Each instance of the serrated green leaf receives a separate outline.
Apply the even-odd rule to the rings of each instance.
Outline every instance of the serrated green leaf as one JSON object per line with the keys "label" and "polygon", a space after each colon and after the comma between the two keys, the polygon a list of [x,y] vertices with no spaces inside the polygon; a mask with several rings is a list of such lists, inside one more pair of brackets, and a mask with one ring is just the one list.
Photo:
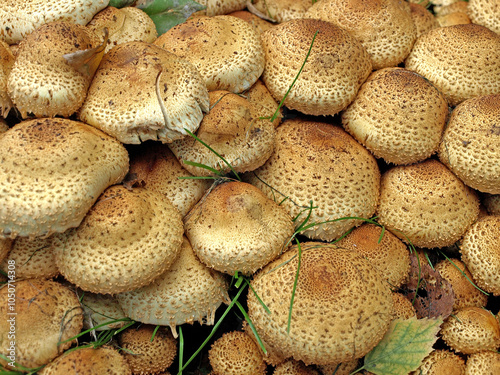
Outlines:
{"label": "serrated green leaf", "polygon": [[439,332],[442,319],[422,319],[412,318],[405,320],[399,318],[392,321],[387,332],[383,338],[375,348],[365,356],[363,369],[378,375],[407,375],[409,372],[414,371],[418,368],[425,357],[432,351],[432,347],[437,339],[437,333]]}

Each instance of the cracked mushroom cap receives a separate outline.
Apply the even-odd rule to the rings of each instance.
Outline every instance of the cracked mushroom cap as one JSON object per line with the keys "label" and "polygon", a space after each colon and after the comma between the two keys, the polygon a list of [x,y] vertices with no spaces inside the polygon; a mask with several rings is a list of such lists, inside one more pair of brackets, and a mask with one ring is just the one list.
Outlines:
{"label": "cracked mushroom cap", "polygon": [[498,271],[500,268],[500,216],[486,216],[473,223],[464,235],[461,244],[460,249],[462,256],[462,260],[470,271],[478,286],[496,296],[500,295],[500,274]]}
{"label": "cracked mushroom cap", "polygon": [[194,66],[187,61],[152,44],[138,41],[124,43],[117,46],[104,56],[91,84],[85,101],[79,112],[80,120],[96,127],[118,139],[123,143],[138,144],[146,140],[158,140],[165,143],[182,138],[188,134],[184,129],[194,132],[198,127],[203,117],[203,112],[208,112],[209,108],[208,93],[201,77]]}
{"label": "cracked mushroom cap", "polygon": [[472,223],[477,219],[479,212],[479,200],[477,194],[460,180],[445,166],[432,158],[420,163],[406,166],[396,166],[382,174],[379,206],[377,215],[380,223],[393,233],[404,241],[410,241],[414,246],[429,248],[450,246],[459,240]]}
{"label": "cracked mushroom cap", "polygon": [[0,40],[0,116],[5,117],[7,116],[11,108],[14,106],[10,98],[8,93],[7,86],[8,77],[14,64],[15,58],[10,49],[8,45],[4,42]]}
{"label": "cracked mushroom cap", "polygon": [[[29,368],[35,368],[48,363],[74,344],[76,340],[65,341],[81,332],[83,316],[79,300],[75,293],[64,286],[54,281],[41,279],[31,279],[15,282],[14,288],[6,286],[0,289],[0,314],[3,318],[0,322],[0,332],[6,333],[0,336],[0,354],[8,356],[12,339],[6,334],[12,330],[7,313],[11,312],[12,304],[8,302],[11,293],[15,293],[15,361],[22,366]],[[6,362],[0,357],[0,365],[7,366]]]}
{"label": "cracked mushroom cap", "polygon": [[261,75],[264,68],[264,54],[259,35],[250,24],[239,18],[226,15],[221,15],[210,17],[199,17],[191,19],[170,29],[153,43],[191,62],[201,74],[209,91],[224,90],[239,93],[251,87]]}
{"label": "cracked mushroom cap", "polygon": [[128,170],[128,152],[122,144],[98,130],[80,122],[57,118],[47,119],[22,121],[0,136],[0,199],[2,206],[0,213],[0,236],[14,238],[18,236],[47,236],[56,232],[63,232],[69,228],[78,226],[101,193],[109,186],[121,182]]}
{"label": "cracked mushroom cap", "polygon": [[106,325],[98,326],[105,323],[120,319],[125,319],[126,317],[118,302],[115,297],[108,294],[98,294],[87,292],[82,292],[81,303],[84,310],[85,316],[83,324],[83,329],[90,329],[94,328],[95,331],[101,331],[115,329],[123,327],[128,322],[124,320],[117,322],[113,322]]}
{"label": "cracked mushroom cap", "polygon": [[405,67],[425,77],[445,95],[450,105],[455,106],[465,100],[473,97],[498,93],[500,89],[500,36],[487,28],[476,24],[465,24],[446,27],[436,28],[418,38],[405,62]]}
{"label": "cracked mushroom cap", "polygon": [[433,13],[428,10],[422,3],[418,3],[410,2],[409,4],[412,18],[417,30],[417,38],[429,31],[440,26],[436,18]]}
{"label": "cracked mushroom cap", "polygon": [[417,371],[411,373],[410,375],[464,375],[466,366],[463,358],[454,352],[447,350],[433,350],[423,361]]}
{"label": "cracked mushroom cap", "polygon": [[346,108],[354,99],[361,85],[367,78],[371,72],[372,68],[369,56],[360,42],[343,29],[329,22],[311,19],[296,19],[278,25],[268,30],[261,35],[266,57],[266,64],[262,78],[266,86],[277,101],[281,101],[285,96],[303,64],[315,35],[313,46],[305,64],[293,87],[284,101],[286,107],[311,115],[333,115]]}
{"label": "cracked mushroom cap", "polygon": [[467,13],[473,23],[481,25],[486,27],[500,35],[500,0],[468,0]]}
{"label": "cracked mushroom cap", "polygon": [[482,351],[484,352],[474,353],[468,356],[465,372],[465,375],[475,375],[484,373],[485,374],[492,375],[500,373],[500,353],[492,351]]}
{"label": "cracked mushroom cap", "polygon": [[[213,91],[209,93],[210,103],[210,112],[205,115],[196,134],[198,138],[209,146],[225,159],[237,173],[252,171],[263,165],[273,152],[275,135],[274,125],[267,119],[259,119],[262,115],[262,109],[255,107],[245,98],[227,91]],[[204,168],[186,164],[185,161],[200,163],[228,174],[231,170],[214,152],[200,142],[191,137],[187,137],[173,142],[168,145],[185,169],[195,176],[213,176],[213,172]]]}
{"label": "cracked mushroom cap", "polygon": [[214,325],[215,313],[216,309],[223,303],[229,303],[229,297],[227,291],[228,286],[223,275],[216,271],[210,269],[200,262],[194,253],[188,240],[184,238],[179,256],[172,266],[164,273],[147,286],[129,292],[117,294],[116,298],[127,316],[134,320],[149,324],[163,325],[170,326],[175,337],[177,337],[175,326],[196,321],[210,325]]}
{"label": "cracked mushroom cap", "polygon": [[287,210],[270,199],[258,188],[244,182],[229,182],[218,185],[191,210],[184,220],[185,231],[194,251],[200,260],[209,267],[221,272],[231,275],[238,271],[246,275],[250,275],[270,262],[285,250],[294,231],[294,224]]}
{"label": "cracked mushroom cap", "polygon": [[[309,224],[349,217],[370,218],[375,212],[379,197],[380,173],[374,157],[339,126],[297,118],[285,121],[278,127],[274,152],[264,165],[252,173],[246,175],[245,180],[263,191],[271,199],[275,200],[288,209],[291,217],[301,216],[295,222],[297,228],[311,210]],[[309,238],[331,241],[338,238],[352,227],[362,224],[361,220],[349,220],[336,221],[313,226],[302,233]],[[312,201],[314,209],[308,210]]]}
{"label": "cracked mushroom cap", "polygon": [[90,210],[79,227],[54,236],[52,245],[59,271],[66,279],[80,288],[94,293],[111,294],[129,291],[149,284],[172,265],[179,253],[184,229],[181,216],[178,211],[163,194],[141,188],[130,190],[121,185],[116,185],[107,189]]}
{"label": "cracked mushroom cap", "polygon": [[373,72],[362,86],[355,99],[342,114],[342,121],[344,128],[377,157],[394,164],[410,164],[425,160],[437,151],[448,115],[448,105],[444,96],[431,84],[423,77],[411,71],[400,68],[387,68]]}
{"label": "cracked mushroom cap", "polygon": [[316,2],[310,7],[305,16],[330,22],[346,30],[363,45],[370,56],[373,69],[377,70],[382,68],[396,66],[403,61],[410,52],[417,37],[417,30],[410,13],[402,1],[386,0],[324,0]]}
{"label": "cracked mushroom cap", "polygon": [[498,151],[500,147],[500,94],[477,97],[464,101],[454,109],[443,135],[439,150],[439,157],[442,162],[467,185],[479,191],[494,194],[500,194],[500,155]]}
{"label": "cracked mushroom cap", "polygon": [[[301,264],[296,287],[289,334],[287,329],[290,301],[297,271],[299,257],[298,246],[296,245],[254,275],[251,285],[255,293],[248,293],[248,314],[259,335],[272,351],[276,353],[282,358],[291,358],[303,361],[306,365],[313,364],[321,365],[348,361],[362,357],[368,352],[382,339],[393,317],[393,304],[391,292],[381,274],[365,259],[355,252],[343,249],[331,244],[309,242],[301,244]],[[271,312],[269,315],[255,295],[258,295]]]}

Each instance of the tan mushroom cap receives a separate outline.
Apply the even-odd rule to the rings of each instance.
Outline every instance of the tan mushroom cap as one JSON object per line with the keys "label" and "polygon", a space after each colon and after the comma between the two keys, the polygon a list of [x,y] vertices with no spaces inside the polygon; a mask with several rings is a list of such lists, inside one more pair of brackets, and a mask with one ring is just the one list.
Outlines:
{"label": "tan mushroom cap", "polygon": [[[309,224],[350,217],[370,218],[375,212],[379,197],[380,173],[374,157],[339,126],[297,118],[285,121],[277,129],[277,135],[274,153],[262,167],[245,176],[245,180],[265,192],[267,196],[288,209],[291,217],[301,216],[295,221],[297,227],[303,222],[311,210]],[[336,221],[313,226],[302,233],[307,237],[330,241],[338,238],[351,228],[362,223],[362,221],[350,219]],[[314,208],[309,211],[311,201]]]}
{"label": "tan mushroom cap", "polygon": [[377,157],[382,158],[388,163],[401,164],[410,164],[425,160],[437,151],[448,115],[448,105],[444,96],[430,83],[423,77],[411,71],[400,68],[385,68],[371,74],[362,86],[355,99],[342,114],[342,121],[344,128]]}
{"label": "tan mushroom cap", "polygon": [[64,20],[75,24],[86,25],[92,18],[97,13],[108,5],[109,0],[76,0],[71,1],[61,0],[54,0],[50,1],[40,0],[4,0],[0,6],[0,18],[2,21],[2,26],[0,29],[0,39],[10,44],[18,43],[26,36],[42,25],[53,21]]}
{"label": "tan mushroom cap", "polygon": [[410,375],[464,375],[466,366],[463,358],[454,352],[447,350],[441,349],[439,350],[433,350],[423,361],[417,371],[411,373]]}
{"label": "tan mushroom cap", "polygon": [[224,90],[239,93],[251,87],[261,75],[264,68],[264,54],[259,36],[252,26],[242,19],[226,15],[221,15],[212,17],[199,17],[189,20],[170,29],[156,40],[155,44],[191,62],[201,74],[209,91],[218,90]]}
{"label": "tan mushroom cap", "polygon": [[[8,255],[11,249],[12,245],[12,240],[8,239],[0,239],[0,262],[4,262],[3,261]],[[5,272],[5,268],[1,267],[3,268]]]}
{"label": "tan mushroom cap", "polygon": [[492,351],[482,351],[484,352],[474,353],[468,356],[468,358],[465,371],[465,375],[476,375],[482,373],[490,375],[494,375],[500,373],[500,353]]}
{"label": "tan mushroom cap", "polygon": [[500,194],[486,194],[483,196],[483,200],[482,202],[486,209],[489,214],[494,215],[500,215]]}
{"label": "tan mushroom cap", "polygon": [[210,364],[214,375],[263,375],[267,373],[266,369],[266,365],[260,350],[258,346],[249,335],[242,331],[230,331],[225,333],[213,343],[208,353]]}
{"label": "tan mushroom cap", "polygon": [[206,8],[200,12],[200,13],[210,17],[218,15],[225,15],[232,12],[237,11],[243,10],[246,6],[246,0],[226,0],[222,1],[218,0],[200,0],[198,3],[205,6]]}
{"label": "tan mushroom cap", "polygon": [[317,367],[321,370],[324,375],[332,375],[330,374],[339,375],[349,375],[355,370],[359,367],[359,359],[355,359],[350,361],[337,364],[323,365]]}
{"label": "tan mushroom cap", "polygon": [[234,12],[228,13],[229,16],[233,16],[242,19],[250,24],[259,35],[265,31],[273,27],[274,24],[252,13],[247,10],[239,10]]}
{"label": "tan mushroom cap", "polygon": [[[465,1],[457,0],[448,0],[447,4],[441,5],[434,5],[433,10],[436,16],[442,16],[457,12],[468,13],[468,6],[469,0]],[[433,0],[433,3],[437,4],[436,0]]]}
{"label": "tan mushroom cap", "polygon": [[[292,359],[289,359],[284,362],[276,366],[273,375],[321,375],[318,371],[311,366],[306,366],[303,362]],[[337,372],[334,373],[337,375]]]}
{"label": "tan mushroom cap", "polygon": [[[263,165],[273,152],[275,135],[273,123],[266,119],[261,119],[261,110],[239,95],[225,91],[213,91],[209,93],[211,109],[209,113],[205,115],[196,134],[198,138],[214,150],[226,160],[237,173],[251,171]],[[213,172],[204,168],[186,164],[185,161],[200,163],[220,171],[224,174],[230,172],[229,166],[217,155],[202,143],[190,137],[172,142],[169,146],[185,169],[195,176],[212,176]]]}
{"label": "tan mushroom cap", "polygon": [[440,27],[446,27],[450,26],[459,25],[470,24],[471,22],[470,18],[468,17],[467,13],[461,12],[453,12],[448,14],[440,16],[436,16],[436,20],[438,21]]}
{"label": "tan mushroom cap", "polygon": [[158,38],[156,27],[152,19],[142,10],[133,6],[124,7],[120,9],[114,7],[108,6],[96,15],[86,26],[98,35],[104,35],[104,28],[107,28],[109,33],[108,42],[105,51],[106,53],[115,46],[126,42],[137,41],[152,43]]}
{"label": "tan mushroom cap", "polygon": [[121,185],[116,185],[107,189],[88,213],[79,227],[54,236],[53,248],[60,273],[68,280],[84,290],[95,293],[112,294],[133,290],[149,284],[173,264],[179,253],[182,241],[183,229],[182,219],[178,211],[163,194],[141,188],[129,190]]}
{"label": "tan mushroom cap", "polygon": [[177,337],[175,326],[196,321],[210,325],[214,325],[215,311],[222,303],[229,303],[229,297],[227,293],[228,286],[223,275],[207,267],[198,260],[186,238],[184,238],[179,257],[167,271],[147,286],[125,293],[121,293],[116,296],[126,315],[133,319],[144,323],[170,326],[175,337]]}
{"label": "tan mushroom cap", "polygon": [[454,106],[465,100],[473,97],[497,93],[500,89],[500,36],[483,26],[471,24],[436,28],[418,38],[410,54],[405,62],[405,67],[422,75],[438,88],[447,98],[450,105]]}
{"label": "tan mushroom cap", "polygon": [[494,315],[488,310],[478,307],[467,307],[457,311],[454,315],[448,317],[442,325],[440,333],[441,337],[450,348],[457,352],[465,354],[471,354],[480,352],[486,350],[496,351],[500,346],[500,326]]}
{"label": "tan mushroom cap", "polygon": [[243,274],[250,275],[267,264],[285,251],[294,232],[294,224],[287,210],[270,199],[259,189],[249,184],[241,182],[229,182],[218,185],[191,210],[184,220],[185,231],[194,251],[200,260],[209,267],[221,272],[231,275],[238,271]]}
{"label": "tan mushroom cap", "polygon": [[179,211],[183,218],[189,211],[202,197],[209,187],[212,181],[200,179],[191,179],[192,175],[182,166],[166,144],[156,142],[141,144],[131,155],[129,178],[137,181],[138,184],[149,190],[156,191],[165,195]]}
{"label": "tan mushroom cap", "polygon": [[143,42],[128,42],[117,46],[104,56],[89,89],[88,94],[79,114],[81,120],[94,126],[113,136],[124,143],[138,144],[146,140],[158,140],[165,143],[187,136],[186,128],[193,132],[197,129],[203,117],[203,113],[209,110],[208,93],[201,77],[192,64],[152,44]]}
{"label": "tan mushroom cap", "polygon": [[422,3],[418,3],[410,2],[411,15],[417,30],[417,38],[432,29],[439,27],[439,24],[435,17],[433,13],[428,10]]}
{"label": "tan mushroom cap", "polygon": [[68,373],[76,373],[80,375],[97,375],[101,374],[114,375],[132,375],[132,372],[125,358],[117,350],[110,346],[103,346],[95,349],[91,347],[86,347],[65,353],[43,368],[38,375],[56,375]]}
{"label": "tan mushroom cap", "polygon": [[299,19],[306,18],[305,16],[308,9],[312,6],[313,2],[308,0],[256,0],[250,4],[252,5],[247,5],[248,9],[258,16],[262,18],[266,17],[266,19],[279,23],[287,22],[293,19]]}
{"label": "tan mushroom cap", "polygon": [[7,88],[7,83],[8,77],[14,64],[15,58],[10,49],[8,45],[4,42],[0,40],[0,116],[6,117],[13,106],[12,100],[10,99]]}
{"label": "tan mushroom cap", "polygon": [[291,297],[298,266],[298,246],[295,245],[256,274],[251,282],[252,288],[272,313],[266,312],[253,293],[248,293],[248,314],[259,335],[270,349],[284,359],[292,357],[296,360],[302,360],[306,365],[313,364],[319,365],[343,362],[362,357],[368,352],[381,340],[393,317],[393,304],[390,290],[380,274],[370,263],[355,252],[349,251],[330,244],[308,242],[301,244],[301,262],[291,318],[290,333],[287,332],[288,317]]}
{"label": "tan mushroom cap", "polygon": [[[46,364],[74,344],[76,340],[64,342],[81,332],[83,316],[79,301],[75,293],[57,282],[40,279],[31,279],[16,282],[12,287],[6,286],[0,289],[0,314],[3,318],[0,322],[0,349],[0,353],[5,356],[9,356],[12,339],[8,337],[8,332],[12,332],[12,326],[9,320],[13,305],[9,302],[10,294],[15,293],[15,304],[13,308],[16,314],[14,330],[15,338],[15,360],[19,365],[29,368],[35,368]],[[7,366],[5,361],[0,357],[0,365]]]}
{"label": "tan mushroom cap", "polygon": [[275,120],[273,122],[274,128],[278,127],[281,122],[283,116],[282,106],[278,109],[279,105],[273,97],[263,82],[259,78],[253,86],[242,94],[251,104],[257,111],[260,117],[271,120],[277,110],[278,110],[278,113]]}
{"label": "tan mushroom cap", "polygon": [[[87,292],[81,293],[81,304],[84,310],[85,317],[84,318],[83,327],[85,330],[89,329],[93,329],[96,331],[101,331],[115,329],[123,327],[128,322],[124,320],[127,318],[124,313],[115,297],[108,294],[98,294]],[[112,321],[123,319],[123,321],[113,322]],[[108,322],[112,322],[108,324],[102,325]]]}
{"label": "tan mushroom cap", "polygon": [[464,235],[461,243],[460,250],[462,254],[462,261],[466,264],[478,286],[487,291],[497,296],[500,295],[500,275],[498,271],[500,268],[500,238],[499,234],[500,228],[500,216],[486,216],[473,223]]}
{"label": "tan mushroom cap", "polygon": [[430,159],[423,162],[407,166],[398,166],[388,170],[381,177],[380,201],[377,214],[379,222],[405,242],[410,241],[414,246],[429,248],[450,246],[460,239],[467,229],[477,219],[479,212],[479,200],[477,194],[465,185],[445,166],[438,161]]}
{"label": "tan mushroom cap", "polygon": [[329,22],[311,19],[296,19],[278,25],[268,30],[261,35],[266,57],[266,64],[262,78],[266,86],[277,101],[281,101],[296,78],[305,60],[316,32],[319,31],[314,40],[313,47],[299,76],[284,102],[286,107],[311,115],[333,115],[345,108],[355,97],[361,85],[369,75],[372,68],[369,56],[363,46],[345,30]]}
{"label": "tan mushroom cap", "polygon": [[314,3],[306,13],[306,18],[314,18],[331,22],[349,32],[353,37],[357,38],[366,49],[371,59],[373,69],[377,70],[382,68],[396,66],[403,61],[410,52],[417,37],[417,31],[411,15],[401,1],[387,0],[322,0]]}
{"label": "tan mushroom cap", "polygon": [[500,35],[500,0],[470,0],[467,9],[467,13],[473,23],[481,25],[486,27]]}
{"label": "tan mushroom cap", "polygon": [[120,333],[118,342],[123,354],[131,369],[133,374],[155,374],[159,372],[164,371],[171,366],[177,353],[177,342],[173,337],[170,331],[164,327],[160,327],[156,331],[156,326],[152,325],[142,325],[138,327],[130,327]]}
{"label": "tan mushroom cap", "polygon": [[392,295],[393,300],[394,316],[395,319],[399,318],[404,319],[409,319],[416,316],[416,311],[411,301],[402,294],[401,293],[393,292]]}
{"label": "tan mushroom cap", "polygon": [[18,236],[47,236],[56,232],[62,232],[69,228],[78,226],[89,209],[106,188],[121,181],[128,171],[128,154],[124,146],[95,128],[76,121],[55,118],[24,121],[14,126],[0,137],[0,176],[2,209],[0,215],[0,236],[14,238]]}
{"label": "tan mushroom cap", "polygon": [[500,94],[483,96],[466,100],[455,108],[444,132],[439,149],[439,159],[446,165],[467,185],[479,191],[494,194],[500,194],[500,155],[498,151],[500,147]]}
{"label": "tan mushroom cap", "polygon": [[0,134],[6,132],[9,128],[9,127],[5,120],[1,118],[0,119]]}

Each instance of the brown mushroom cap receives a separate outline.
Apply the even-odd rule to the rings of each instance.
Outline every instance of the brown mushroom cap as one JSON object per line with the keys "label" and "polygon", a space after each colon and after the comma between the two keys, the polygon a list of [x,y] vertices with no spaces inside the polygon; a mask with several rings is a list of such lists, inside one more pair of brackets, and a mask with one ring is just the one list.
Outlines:
{"label": "brown mushroom cap", "polygon": [[246,5],[252,12],[256,13],[259,17],[263,18],[263,16],[270,20],[280,23],[284,23],[293,19],[299,19],[306,18],[305,16],[308,9],[312,6],[313,2],[308,0],[255,0],[250,6]]}
{"label": "brown mushroom cap", "polygon": [[117,46],[104,56],[89,89],[88,94],[79,114],[81,120],[98,128],[122,141],[120,142],[137,144],[149,139],[170,142],[188,135],[185,128],[193,132],[197,129],[203,117],[203,113],[209,110],[208,93],[201,77],[194,66],[187,61],[176,56],[153,44],[142,42],[127,42]]}
{"label": "brown mushroom cap", "polygon": [[498,151],[500,147],[500,94],[477,97],[464,101],[454,109],[443,136],[439,150],[439,157],[442,162],[467,185],[479,191],[494,194],[500,194],[500,155]]}
{"label": "brown mushroom cap", "polygon": [[83,324],[83,329],[93,329],[96,331],[101,331],[114,329],[123,327],[127,323],[125,320],[117,322],[113,322],[106,325],[98,326],[105,323],[121,319],[125,319],[126,317],[123,311],[119,305],[115,297],[108,294],[98,294],[87,292],[81,293],[81,304],[84,310],[85,316]]}
{"label": "brown mushroom cap", "polygon": [[179,253],[182,241],[183,229],[182,219],[178,211],[163,194],[140,188],[129,190],[121,185],[116,185],[107,189],[88,213],[79,227],[54,236],[52,245],[58,268],[64,277],[85,291],[113,294],[133,290],[149,284],[172,265]]}
{"label": "brown mushroom cap", "polygon": [[[378,205],[380,173],[374,157],[339,126],[293,118],[284,122],[277,129],[277,135],[274,153],[263,166],[244,177],[247,181],[261,189],[270,198],[281,204],[289,210],[291,217],[301,216],[295,221],[297,228],[311,211],[309,224],[349,217],[370,218]],[[313,226],[302,233],[308,237],[331,241],[338,238],[351,228],[362,223],[362,221],[349,219],[336,221]],[[312,199],[315,208],[308,210]]]}
{"label": "brown mushroom cap", "polygon": [[7,85],[8,77],[14,64],[15,58],[10,49],[8,45],[4,42],[0,40],[0,116],[6,117],[13,106],[12,100],[10,98],[8,94]]}
{"label": "brown mushroom cap", "polygon": [[229,13],[227,15],[240,18],[244,20],[250,24],[259,35],[261,35],[265,31],[273,27],[274,24],[246,10],[241,10]]}
{"label": "brown mushroom cap", "polygon": [[214,0],[199,0],[199,4],[203,5],[206,7],[201,13],[207,16],[225,15],[232,12],[236,11],[240,11],[246,7],[246,0],[226,0],[222,1]]}
{"label": "brown mushroom cap", "polygon": [[[50,280],[36,279],[17,281],[12,286],[6,285],[0,289],[0,316],[4,317],[0,321],[0,353],[5,356],[9,356],[12,339],[8,337],[8,332],[12,332],[13,327],[15,336],[15,361],[22,366],[29,368],[35,368],[46,364],[74,344],[76,340],[64,342],[78,334],[82,328],[83,316],[79,301],[75,293],[58,283]],[[16,313],[13,326],[11,316],[7,314],[13,310]],[[10,303],[10,294],[15,294],[15,304]],[[6,367],[6,362],[0,357],[0,365]]]}
{"label": "brown mushroom cap", "polygon": [[359,359],[355,359],[350,361],[337,364],[324,365],[318,366],[324,375],[332,375],[330,374],[339,375],[349,375],[355,370],[359,367]]}
{"label": "brown mushroom cap", "polygon": [[[311,366],[306,366],[303,362],[292,359],[289,359],[284,362],[276,366],[273,375],[321,375],[318,371]],[[335,372],[336,375],[338,374]]]}
{"label": "brown mushroom cap", "polygon": [[[299,248],[295,245],[256,274],[250,283],[255,293],[248,293],[248,314],[258,333],[271,350],[283,358],[292,357],[307,364],[328,364],[349,361],[363,356],[368,352],[381,340],[393,317],[393,304],[390,290],[378,271],[366,260],[357,253],[328,244],[308,242],[300,244],[301,254],[301,261],[291,318],[290,333],[287,332],[288,317],[294,281],[297,273]],[[258,295],[271,312],[269,315],[255,295]]]}
{"label": "brown mushroom cap", "polygon": [[409,3],[412,18],[417,30],[417,38],[432,29],[439,27],[439,24],[435,17],[433,13],[428,10],[419,0],[416,0],[418,3],[412,2]]}
{"label": "brown mushroom cap", "polygon": [[429,248],[450,246],[460,239],[467,229],[477,219],[479,212],[479,200],[476,193],[465,185],[445,166],[438,161],[429,159],[423,162],[407,166],[398,166],[388,170],[382,175],[379,206],[377,215],[380,223],[405,242],[410,241],[416,246]]}
{"label": "brown mushroom cap", "polygon": [[468,17],[467,13],[461,12],[453,12],[445,15],[437,16],[436,15],[436,20],[437,20],[440,27],[446,27],[450,26],[459,25],[470,24],[471,22],[470,18]]}
{"label": "brown mushroom cap", "polygon": [[500,35],[500,2],[497,0],[469,0],[467,8],[467,13],[473,23],[481,25],[486,27]]}
{"label": "brown mushroom cap", "polygon": [[409,319],[416,316],[416,311],[411,301],[402,294],[394,292],[392,293],[394,312],[394,318]]}
{"label": "brown mushroom cap", "polygon": [[482,351],[484,352],[474,353],[468,356],[468,358],[465,371],[465,375],[476,375],[481,373],[494,375],[500,373],[500,353],[492,351]]}
{"label": "brown mushroom cap", "polygon": [[281,101],[296,78],[305,60],[315,35],[313,46],[305,64],[293,87],[289,92],[284,102],[285,107],[313,115],[333,115],[345,108],[355,97],[362,83],[366,80],[372,69],[369,56],[361,43],[340,27],[336,26],[329,22],[311,19],[296,19],[278,25],[268,30],[261,35],[266,57],[266,64],[262,78],[266,86],[277,101]]}
{"label": "brown mushroom cap", "polygon": [[[12,245],[12,240],[8,239],[0,239],[0,262],[4,262],[3,261],[8,255],[11,249]],[[5,272],[5,268],[3,268],[4,270]]]}
{"label": "brown mushroom cap", "polygon": [[239,93],[251,87],[261,75],[264,68],[264,54],[259,36],[251,25],[239,18],[225,15],[210,17],[198,17],[187,21],[172,28],[157,39],[154,43],[168,51],[191,62],[197,69],[203,78],[209,91],[218,90],[224,90]]}
{"label": "brown mushroom cap", "polygon": [[2,206],[0,213],[0,236],[14,238],[18,236],[47,236],[55,232],[62,232],[69,228],[78,226],[87,212],[100,195],[108,186],[120,182],[128,171],[128,153],[123,145],[95,128],[76,121],[55,118],[24,121],[14,126],[0,137],[0,181],[2,188],[0,192],[0,199]]}
{"label": "brown mushroom cap", "polygon": [[256,110],[260,117],[271,120],[277,109],[278,114],[273,122],[274,128],[278,127],[281,122],[282,116],[283,118],[282,111],[283,112],[281,107],[278,109],[278,104],[273,97],[263,82],[259,79],[252,87],[243,93],[244,96],[251,104]]}
{"label": "brown mushroom cap", "polygon": [[500,36],[483,26],[471,24],[436,28],[418,38],[411,52],[405,62],[405,67],[422,75],[438,88],[447,98],[450,105],[454,106],[465,100],[473,97],[497,93],[500,89]]}
{"label": "brown mushroom cap", "polygon": [[440,349],[442,350],[433,350],[423,361],[417,371],[411,373],[410,375],[464,375],[465,369],[466,368],[464,359],[452,351]]}
{"label": "brown mushroom cap", "polygon": [[344,128],[377,157],[382,158],[387,162],[397,164],[410,164],[425,160],[437,151],[448,114],[448,106],[445,97],[431,84],[423,77],[411,71],[400,68],[386,68],[372,73],[363,85],[354,100],[342,114],[342,121]]}

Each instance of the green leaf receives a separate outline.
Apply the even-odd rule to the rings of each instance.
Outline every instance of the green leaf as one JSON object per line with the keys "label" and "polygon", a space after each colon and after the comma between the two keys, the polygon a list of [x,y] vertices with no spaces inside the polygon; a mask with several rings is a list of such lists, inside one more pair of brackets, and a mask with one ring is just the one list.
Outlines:
{"label": "green leaf", "polygon": [[422,319],[412,318],[405,320],[399,318],[392,321],[387,332],[383,338],[375,348],[365,356],[363,367],[359,370],[363,369],[378,375],[407,375],[409,372],[414,371],[418,368],[425,357],[432,351],[432,347],[437,339],[437,333],[439,332],[442,319]]}
{"label": "green leaf", "polygon": [[119,8],[125,7],[131,5],[136,0],[110,0],[108,6]]}

